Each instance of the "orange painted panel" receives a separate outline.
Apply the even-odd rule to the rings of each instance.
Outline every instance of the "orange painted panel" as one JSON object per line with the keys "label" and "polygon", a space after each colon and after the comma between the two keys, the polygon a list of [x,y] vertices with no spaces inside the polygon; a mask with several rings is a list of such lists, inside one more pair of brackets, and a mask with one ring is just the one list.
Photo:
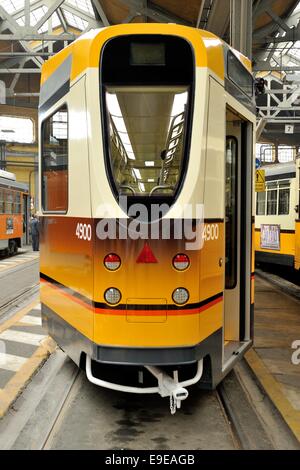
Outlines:
{"label": "orange painted panel", "polygon": [[[0,239],[3,240],[15,238],[21,238],[23,235],[23,215],[21,214],[0,214]],[[9,220],[12,221],[12,228],[13,226],[11,233],[7,233],[7,223],[8,225],[7,219],[11,219]],[[11,224],[11,222],[8,223]]]}
{"label": "orange painted panel", "polygon": [[[136,262],[144,246],[145,240],[99,240],[95,237],[97,220],[89,219],[80,219],[61,216],[41,217],[41,274],[54,282],[54,288],[44,287],[41,292],[41,301],[50,307],[75,327],[97,343],[104,344],[135,346],[140,345],[162,346],[191,345],[199,342],[217,329],[222,327],[223,304],[222,299],[224,272],[218,261],[223,255],[223,224],[219,224],[219,239],[206,242],[201,250],[185,251],[185,240],[150,240],[149,244],[158,262],[149,264]],[[126,303],[129,298],[139,299],[139,304],[144,305],[144,299],[165,299],[168,305],[166,322],[162,323],[154,321],[141,322],[141,317],[161,315],[159,311],[152,312],[140,310],[131,313],[130,323],[126,314]],[[110,287],[117,287],[122,293],[121,306],[108,308],[104,298],[104,291]],[[189,290],[190,297],[187,306],[177,309],[172,299],[173,290],[178,287],[184,287]],[[121,256],[122,266],[115,272],[108,271],[103,264],[104,256],[111,252]],[[186,252],[190,259],[190,267],[181,273],[173,268],[172,261],[175,254]],[[91,240],[79,239],[76,230],[78,223],[92,226]],[[217,297],[206,303],[206,299],[221,294]]]}

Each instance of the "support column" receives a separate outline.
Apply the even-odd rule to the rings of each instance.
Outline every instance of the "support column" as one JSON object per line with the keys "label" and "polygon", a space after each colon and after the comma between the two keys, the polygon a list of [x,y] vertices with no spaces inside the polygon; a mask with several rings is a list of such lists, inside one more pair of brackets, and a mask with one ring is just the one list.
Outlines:
{"label": "support column", "polygon": [[252,59],[252,32],[253,34],[252,25],[252,0],[230,0],[230,43],[232,47],[233,47],[251,59]]}
{"label": "support column", "polygon": [[274,163],[279,163],[279,146],[277,142],[274,145]]}
{"label": "support column", "polygon": [[6,141],[2,140],[0,140],[0,169],[5,170],[6,170]]}

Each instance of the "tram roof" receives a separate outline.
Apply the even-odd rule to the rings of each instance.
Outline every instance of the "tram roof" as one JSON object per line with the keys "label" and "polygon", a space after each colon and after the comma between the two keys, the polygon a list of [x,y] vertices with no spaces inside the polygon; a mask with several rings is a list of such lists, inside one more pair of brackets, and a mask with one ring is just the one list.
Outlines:
{"label": "tram roof", "polygon": [[5,187],[11,189],[15,189],[19,190],[23,192],[28,192],[28,187],[25,183],[17,182],[14,174],[0,169],[0,187]]}
{"label": "tram roof", "polygon": [[[224,54],[224,50],[229,48],[223,41],[212,33],[207,31],[176,24],[169,24],[139,23],[137,24],[124,24],[92,30],[80,37],[75,41],[45,62],[42,68],[41,83],[42,87],[48,79],[57,71],[57,72],[65,66],[69,71],[69,81],[72,81],[82,74],[88,67],[96,68],[99,64],[99,55],[101,49],[107,40],[120,35],[137,34],[162,34],[178,36],[185,38],[193,45],[195,53],[196,66],[209,68],[223,81],[225,75]],[[245,56],[234,49],[230,48],[248,71],[251,71],[251,61]]]}
{"label": "tram roof", "polygon": [[266,176],[276,176],[286,174],[294,174],[296,170],[296,163],[294,162],[283,162],[281,163],[277,163],[269,165],[264,166],[263,168],[265,171]]}

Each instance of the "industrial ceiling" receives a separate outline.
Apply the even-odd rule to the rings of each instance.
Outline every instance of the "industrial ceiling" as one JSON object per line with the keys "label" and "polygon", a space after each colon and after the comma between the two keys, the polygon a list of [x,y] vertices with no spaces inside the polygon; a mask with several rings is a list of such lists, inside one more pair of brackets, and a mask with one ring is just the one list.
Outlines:
{"label": "industrial ceiling", "polygon": [[[40,71],[42,63],[50,56],[88,30],[113,24],[135,22],[173,22],[209,30],[230,42],[230,8],[232,0],[133,0],[0,0],[0,82],[0,101],[10,105],[36,108],[38,103]],[[297,133],[300,135],[300,107],[298,103],[300,96],[300,9],[299,0],[253,0],[253,9],[252,56],[254,71],[264,75],[268,81],[267,94],[268,98],[263,101],[259,110],[258,123],[263,140],[287,140],[299,145]],[[293,123],[295,130],[293,135],[286,136],[283,129],[285,119]]]}

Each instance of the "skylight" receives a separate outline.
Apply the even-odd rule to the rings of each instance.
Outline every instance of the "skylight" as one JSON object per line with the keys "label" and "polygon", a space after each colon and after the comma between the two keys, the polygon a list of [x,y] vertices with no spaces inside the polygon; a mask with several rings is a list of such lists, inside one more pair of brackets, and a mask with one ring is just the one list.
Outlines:
{"label": "skylight", "polygon": [[300,12],[300,2],[298,2],[297,6],[295,8],[292,13],[292,15],[293,15],[298,12]]}
{"label": "skylight", "polygon": [[[36,25],[41,18],[47,13],[48,9],[45,5],[35,9],[30,12],[30,25],[32,26]],[[52,19],[52,27],[54,28],[60,26],[60,21],[56,12],[54,12],[50,19]],[[48,31],[48,19],[41,27],[38,31],[40,32],[44,32]],[[24,26],[25,24],[25,16],[22,16],[16,20],[17,22],[20,26]]]}
{"label": "skylight", "polygon": [[[65,2],[78,10],[78,15],[63,9],[64,16],[68,25],[82,31],[86,29],[88,25],[88,22],[80,17],[80,11],[84,12],[85,14],[95,18],[94,11],[92,5],[91,0],[65,0]],[[25,0],[0,0],[0,4],[9,14],[13,14],[18,11],[22,13],[24,12],[25,4]],[[43,5],[30,11],[30,25],[35,26],[48,10],[47,5]],[[51,17],[52,23],[52,29],[62,25],[56,12],[55,11]],[[16,21],[20,26],[25,26],[25,14],[16,19]],[[39,28],[39,33],[48,32],[48,21]],[[30,3],[33,3],[37,0],[30,0]]]}
{"label": "skylight", "polygon": [[289,54],[297,58],[298,60],[300,57],[300,41],[296,41],[291,49],[290,48]]}
{"label": "skylight", "polygon": [[90,0],[68,0],[65,2],[89,14],[94,17],[95,16],[94,13],[92,5]]}
{"label": "skylight", "polygon": [[[274,53],[274,58],[278,57],[281,61],[283,57],[287,55],[291,57],[291,60],[298,61],[300,58],[300,40],[294,43],[290,41],[291,42],[283,42],[278,43],[276,49],[277,49]],[[299,23],[300,15],[300,0],[290,16],[296,17],[297,23]],[[274,36],[277,38],[279,37],[283,39],[286,35],[286,31],[278,33]],[[287,65],[292,66],[296,65],[290,61]],[[271,60],[271,64],[274,65],[274,64]]]}
{"label": "skylight", "polygon": [[63,9],[63,13],[68,24],[68,25],[78,29],[82,31],[85,30],[89,23],[78,16],[70,12]]}
{"label": "skylight", "polygon": [[24,8],[24,0],[0,0],[0,5],[9,13],[15,13],[15,12]]}

